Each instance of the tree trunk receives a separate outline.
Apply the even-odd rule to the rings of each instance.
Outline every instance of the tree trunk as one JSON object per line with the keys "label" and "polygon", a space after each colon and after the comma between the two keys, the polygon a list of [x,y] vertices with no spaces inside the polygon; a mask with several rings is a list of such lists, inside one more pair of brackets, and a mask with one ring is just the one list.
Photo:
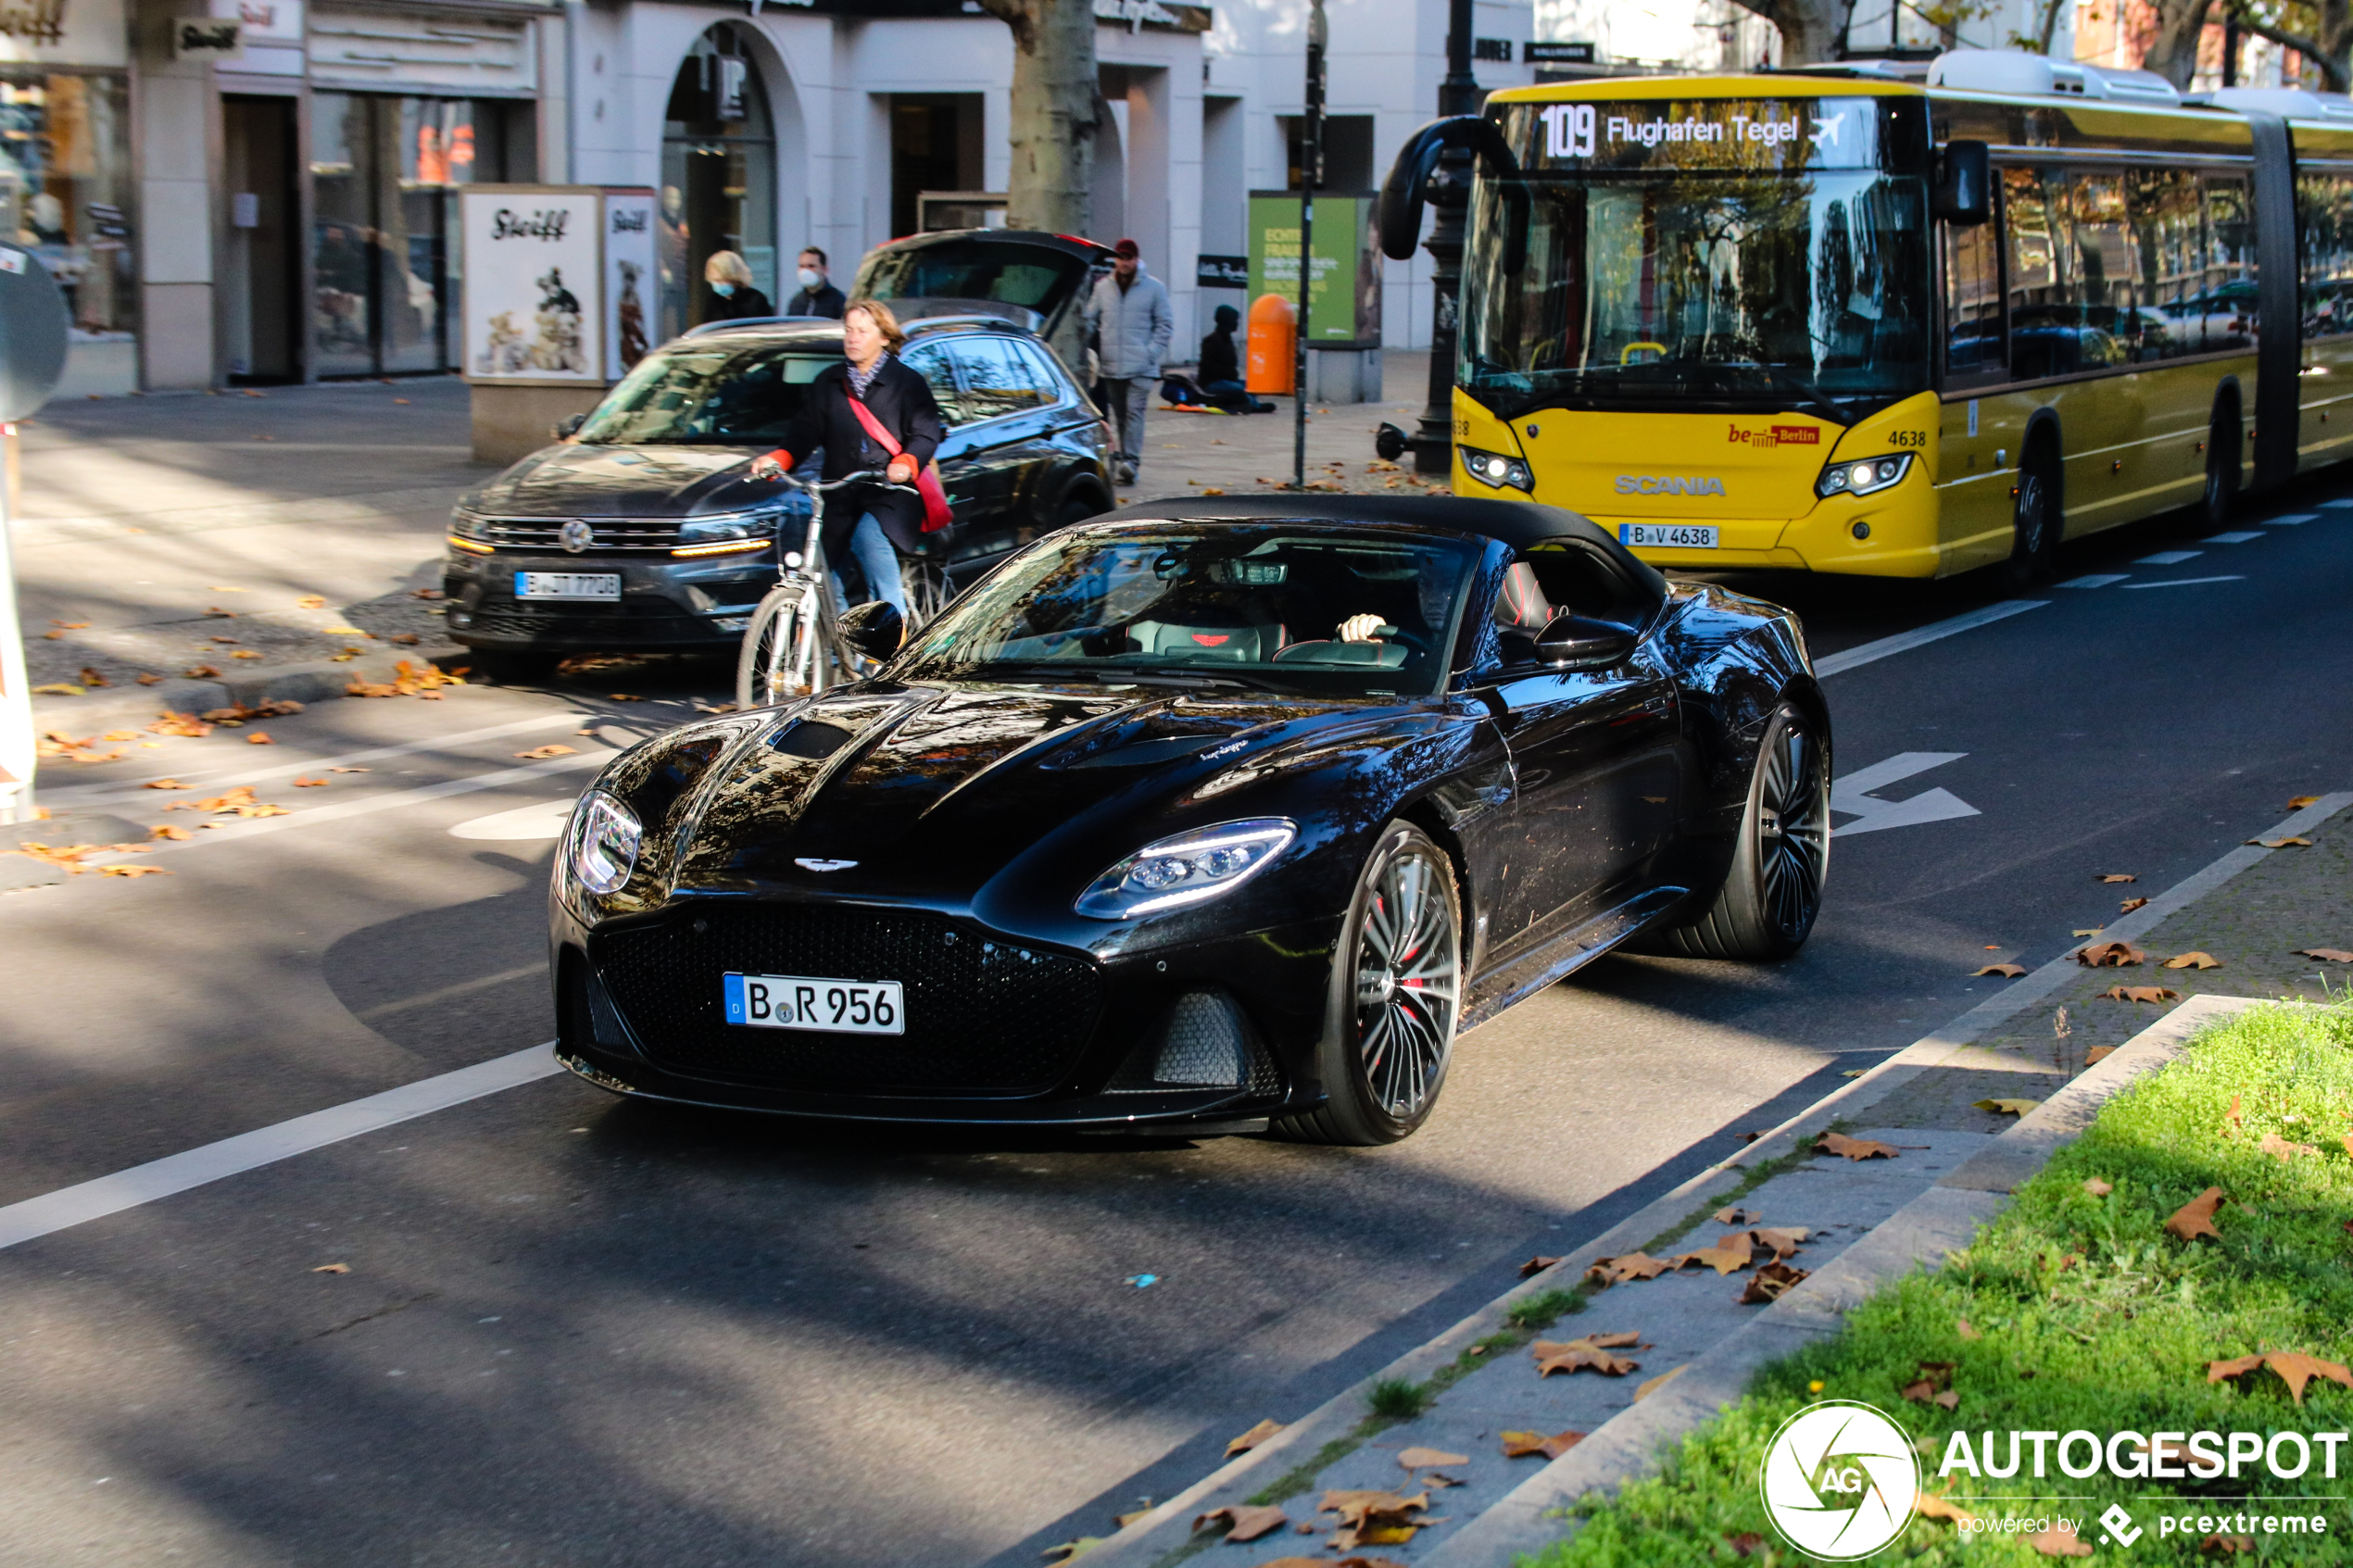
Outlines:
{"label": "tree trunk", "polygon": [[1782,43],[1781,66],[1787,67],[1834,62],[1854,6],[1854,0],[1735,0],[1746,9],[1775,25]]}
{"label": "tree trunk", "polygon": [[2213,0],[2155,0],[2156,28],[2143,56],[2143,68],[2165,77],[2178,90],[2187,90],[2196,68],[2199,45]]}
{"label": "tree trunk", "polygon": [[984,9],[1009,24],[1016,50],[1011,91],[1011,168],[1008,183],[1008,227],[1083,235],[1091,227],[1093,165],[1100,95],[1092,0],[979,0]]}
{"label": "tree trunk", "polygon": [[2322,72],[2326,91],[2344,93],[2353,86],[2353,0],[2319,0],[2319,4],[2304,8],[2318,23],[2311,34],[2298,33],[2282,24],[2276,6],[2269,17],[2246,0],[2229,0],[2229,11],[2245,30],[2300,53]]}

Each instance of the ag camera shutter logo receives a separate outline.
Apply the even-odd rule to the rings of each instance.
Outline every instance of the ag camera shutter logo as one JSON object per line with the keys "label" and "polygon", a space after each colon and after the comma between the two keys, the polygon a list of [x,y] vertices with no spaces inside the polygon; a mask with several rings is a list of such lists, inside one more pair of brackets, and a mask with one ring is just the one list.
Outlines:
{"label": "ag camera shutter logo", "polygon": [[1793,1548],[1828,1562],[1852,1562],[1871,1556],[1896,1540],[1910,1523],[1919,1488],[1919,1464],[1909,1438],[1898,1424],[1872,1406],[1850,1401],[1824,1401],[1805,1408],[1782,1424],[1768,1445],[1759,1476],[1762,1499],[1774,1526]]}

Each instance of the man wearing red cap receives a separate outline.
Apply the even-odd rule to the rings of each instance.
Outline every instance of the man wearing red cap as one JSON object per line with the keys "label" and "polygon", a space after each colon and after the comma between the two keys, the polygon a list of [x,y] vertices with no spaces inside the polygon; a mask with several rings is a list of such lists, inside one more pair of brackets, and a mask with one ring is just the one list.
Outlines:
{"label": "man wearing red cap", "polygon": [[1118,483],[1131,486],[1137,482],[1147,408],[1161,377],[1162,359],[1173,334],[1173,315],[1166,288],[1142,267],[1136,241],[1123,237],[1114,248],[1114,261],[1110,274],[1098,282],[1085,310],[1085,328],[1097,347],[1110,412],[1119,430]]}

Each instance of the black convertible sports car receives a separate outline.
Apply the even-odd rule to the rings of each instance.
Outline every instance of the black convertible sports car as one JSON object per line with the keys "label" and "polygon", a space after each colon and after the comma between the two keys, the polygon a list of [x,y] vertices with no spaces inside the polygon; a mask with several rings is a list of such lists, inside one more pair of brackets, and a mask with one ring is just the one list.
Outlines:
{"label": "black convertible sports car", "polygon": [[551,889],[553,969],[564,1064],[612,1091],[672,1100],[850,1119],[1275,1131],[1336,1143],[1389,1143],[1419,1126],[1440,1095],[1455,1035],[1626,941],[1697,956],[1774,960],[1797,950],[1817,916],[1828,852],[1829,714],[1791,615],[1709,585],[1671,585],[1589,521],[1554,508],[1491,500],[1279,497],[1145,503],[1038,540],[983,579],[869,679],[805,700],[683,726],[617,757],[574,810]]}

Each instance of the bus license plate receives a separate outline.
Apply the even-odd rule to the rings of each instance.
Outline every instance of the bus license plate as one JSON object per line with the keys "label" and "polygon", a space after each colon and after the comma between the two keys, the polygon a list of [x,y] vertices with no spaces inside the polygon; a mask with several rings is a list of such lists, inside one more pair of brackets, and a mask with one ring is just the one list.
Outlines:
{"label": "bus license plate", "polygon": [[1621,524],[1619,530],[1621,544],[1630,547],[1717,549],[1718,528],[1708,525]]}
{"label": "bus license plate", "polygon": [[621,577],[616,573],[517,571],[515,575],[515,596],[519,600],[542,599],[583,599],[617,602],[622,598]]}
{"label": "bus license plate", "polygon": [[857,982],[830,978],[778,975],[749,975],[731,972],[722,976],[726,1022],[746,1026],[884,1035],[904,1035],[904,1008],[901,984],[894,982]]}

